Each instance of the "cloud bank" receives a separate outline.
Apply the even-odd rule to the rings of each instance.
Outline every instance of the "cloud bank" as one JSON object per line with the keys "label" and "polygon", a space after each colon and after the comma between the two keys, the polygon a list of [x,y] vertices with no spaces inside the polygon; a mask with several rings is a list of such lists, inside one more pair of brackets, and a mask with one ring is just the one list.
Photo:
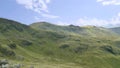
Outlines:
{"label": "cloud bank", "polygon": [[24,6],[25,8],[33,11],[38,13],[39,14],[43,17],[48,18],[58,18],[60,16],[56,16],[51,14],[50,13],[48,9],[48,4],[50,4],[51,0],[16,0],[17,3]]}
{"label": "cloud bank", "polygon": [[97,2],[103,3],[101,4],[105,6],[108,5],[120,5],[120,0],[97,0]]}
{"label": "cloud bank", "polygon": [[94,26],[107,27],[116,27],[120,26],[120,13],[117,13],[119,14],[107,20],[106,19],[102,19],[94,18],[84,17],[80,18],[75,21],[69,22],[64,22],[60,21],[56,24],[61,25],[67,25],[71,24],[81,26],[89,26],[87,25]]}
{"label": "cloud bank", "polygon": [[[33,11],[39,14],[40,14],[40,16],[47,18],[53,18],[51,19],[58,18],[60,17],[55,15],[50,14],[50,12],[48,6],[51,2],[51,0],[16,0],[17,3],[24,6],[25,8]],[[119,24],[120,26],[120,13],[117,13],[119,14],[107,20],[102,19],[94,18],[85,17],[77,19],[77,21],[72,21],[71,23],[69,22],[64,22],[58,21],[57,25],[58,24],[61,25],[65,25],[72,24],[82,26],[90,25],[99,26],[105,26],[110,25],[111,26],[115,26]],[[116,5],[120,5],[120,0],[96,0],[97,2],[102,4],[103,6]],[[36,20],[40,20],[40,18],[36,16],[35,17]]]}
{"label": "cloud bank", "polygon": [[111,27],[115,27],[120,26],[120,13],[117,13],[119,14],[107,20],[95,18],[91,18],[87,17],[80,18],[73,24],[81,26],[91,25],[98,26]]}

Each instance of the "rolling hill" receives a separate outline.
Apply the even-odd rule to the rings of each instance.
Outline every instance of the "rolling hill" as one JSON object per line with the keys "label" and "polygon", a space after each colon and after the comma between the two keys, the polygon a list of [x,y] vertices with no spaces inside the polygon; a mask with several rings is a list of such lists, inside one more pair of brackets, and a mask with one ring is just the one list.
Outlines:
{"label": "rolling hill", "polygon": [[114,28],[109,28],[114,32],[120,34],[120,27],[116,27]]}
{"label": "rolling hill", "polygon": [[52,24],[45,22],[40,23],[36,23],[29,25],[22,24],[18,22],[15,21],[2,18],[0,18],[0,59],[6,59],[10,60],[10,63],[17,63],[24,64],[24,66],[20,68],[30,68],[31,65],[35,67],[36,68],[79,68],[120,68],[120,43],[120,38],[119,34],[110,29],[101,27],[91,26],[81,27],[72,25],[66,26],[60,26]]}
{"label": "rolling hill", "polygon": [[39,23],[34,23],[30,25],[33,29],[40,30],[50,31],[55,32],[69,34],[76,34],[86,36],[94,36],[92,37],[103,36],[103,37],[106,36],[113,36],[118,35],[116,33],[107,28],[101,27],[91,26],[87,26],[81,27],[73,25],[64,26],[56,25],[45,22],[37,22]]}

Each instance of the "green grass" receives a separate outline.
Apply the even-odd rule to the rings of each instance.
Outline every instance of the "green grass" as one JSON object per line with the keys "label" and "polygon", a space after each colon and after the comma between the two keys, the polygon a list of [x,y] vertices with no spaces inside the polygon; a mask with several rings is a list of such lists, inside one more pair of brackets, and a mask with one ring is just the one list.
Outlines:
{"label": "green grass", "polygon": [[[99,27],[92,26],[80,27],[72,25],[66,26],[59,26],[47,23],[44,23],[32,24],[31,27],[14,21],[0,18],[0,43],[2,47],[1,46],[0,55],[0,59],[8,59],[12,65],[17,63],[24,64],[24,67],[22,68],[27,68],[31,66],[32,65],[36,67],[34,68],[120,68],[120,48],[119,43],[120,45],[120,39],[119,35],[108,29],[107,28]],[[15,54],[15,56],[9,55],[7,55],[7,53],[3,51],[1,51],[2,49],[11,52],[9,51],[13,51]],[[11,44],[15,44],[16,46],[15,48],[11,48],[10,45]],[[45,31],[44,29],[45,27]]]}

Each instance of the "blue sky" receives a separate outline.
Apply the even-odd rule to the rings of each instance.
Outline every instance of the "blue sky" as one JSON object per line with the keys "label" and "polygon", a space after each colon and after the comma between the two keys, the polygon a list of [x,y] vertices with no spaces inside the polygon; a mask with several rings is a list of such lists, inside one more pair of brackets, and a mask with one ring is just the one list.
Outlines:
{"label": "blue sky", "polygon": [[25,24],[30,24],[36,22],[42,21],[46,21],[54,24],[63,25],[68,25],[70,24],[82,26],[90,25],[101,26],[105,26],[109,27],[114,26],[120,26],[120,0],[0,0],[0,17],[5,18],[6,18],[14,20],[21,22]]}

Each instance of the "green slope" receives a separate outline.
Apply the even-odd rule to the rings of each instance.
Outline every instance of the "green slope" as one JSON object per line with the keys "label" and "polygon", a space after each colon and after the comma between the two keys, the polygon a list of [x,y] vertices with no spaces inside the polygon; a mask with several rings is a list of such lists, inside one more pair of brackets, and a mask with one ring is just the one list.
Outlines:
{"label": "green slope", "polygon": [[100,36],[106,37],[107,36],[113,36],[118,35],[112,31],[111,30],[106,28],[93,26],[89,26],[81,27],[72,25],[66,26],[61,26],[52,24],[45,22],[37,22],[39,23],[34,23],[30,25],[31,27],[37,30],[43,30],[55,32],[67,34],[74,34],[86,36],[91,36],[95,37]]}
{"label": "green slope", "polygon": [[109,28],[114,32],[120,34],[120,27],[116,27],[114,28]]}
{"label": "green slope", "polygon": [[39,25],[41,27],[39,28],[38,29],[38,24],[33,24],[30,26],[25,25],[11,20],[0,18],[0,59],[4,59],[2,58],[8,59],[13,63],[19,63],[24,64],[24,68],[27,68],[31,66],[31,65],[35,66],[35,68],[78,68],[120,68],[120,43],[120,36],[113,32],[108,29],[99,27],[90,27],[92,26],[86,27],[80,27],[71,25],[69,26],[60,26],[54,25],[47,23],[43,23]]}

